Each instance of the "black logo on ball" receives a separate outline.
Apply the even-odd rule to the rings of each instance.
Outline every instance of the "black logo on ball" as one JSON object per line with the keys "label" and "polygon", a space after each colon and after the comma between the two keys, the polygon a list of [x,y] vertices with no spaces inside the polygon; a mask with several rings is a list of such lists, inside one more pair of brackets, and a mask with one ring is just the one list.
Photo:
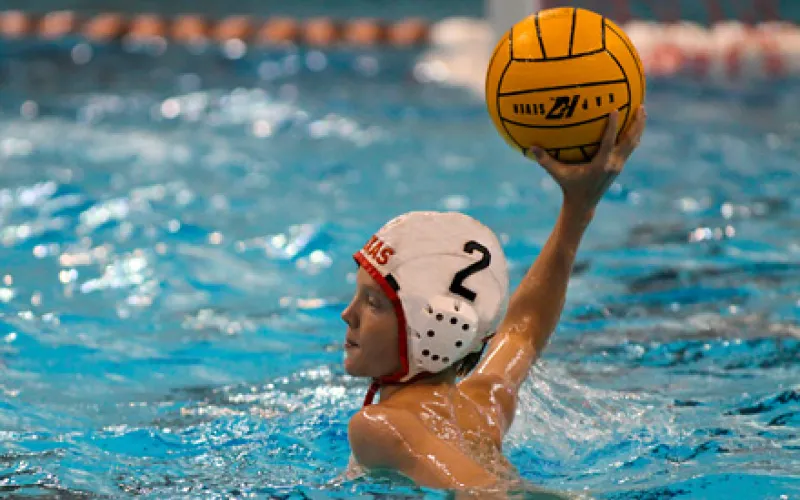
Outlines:
{"label": "black logo on ball", "polygon": [[[550,97],[551,103],[519,103],[513,104],[513,110],[514,114],[523,115],[543,116],[548,120],[563,120],[572,118],[579,102],[583,110],[588,110],[590,106],[589,98],[584,98],[579,94]],[[595,98],[596,107],[603,107],[603,99],[600,95]],[[613,104],[615,100],[613,92],[608,95],[608,102]]]}

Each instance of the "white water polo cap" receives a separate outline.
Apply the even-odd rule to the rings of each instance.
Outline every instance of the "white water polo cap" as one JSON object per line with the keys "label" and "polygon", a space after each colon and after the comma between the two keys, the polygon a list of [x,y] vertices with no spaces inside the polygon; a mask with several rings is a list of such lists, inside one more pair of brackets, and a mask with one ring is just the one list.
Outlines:
{"label": "white water polo cap", "polygon": [[[382,227],[354,256],[359,265],[367,271],[393,302],[398,321],[399,347],[402,368],[397,372],[376,380],[377,384],[406,382],[415,377],[440,372],[471,353],[480,352],[484,344],[494,333],[505,312],[508,300],[508,273],[506,259],[499,241],[490,229],[471,217],[457,212],[411,212],[395,218]],[[374,383],[366,405],[377,388]]]}

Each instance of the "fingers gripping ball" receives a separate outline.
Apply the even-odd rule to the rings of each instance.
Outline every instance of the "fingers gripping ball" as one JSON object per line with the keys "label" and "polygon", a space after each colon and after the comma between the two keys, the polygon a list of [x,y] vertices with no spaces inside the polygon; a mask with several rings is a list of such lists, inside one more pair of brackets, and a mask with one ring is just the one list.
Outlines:
{"label": "fingers gripping ball", "polygon": [[489,114],[502,137],[514,147],[522,151],[536,145],[541,147],[556,159],[566,163],[588,162],[597,152],[610,111],[620,110],[618,137],[628,129],[645,96],[645,76],[638,53],[627,35],[613,22],[592,11],[576,8],[556,8],[541,11],[515,24],[498,42],[488,67],[486,81],[486,98]]}

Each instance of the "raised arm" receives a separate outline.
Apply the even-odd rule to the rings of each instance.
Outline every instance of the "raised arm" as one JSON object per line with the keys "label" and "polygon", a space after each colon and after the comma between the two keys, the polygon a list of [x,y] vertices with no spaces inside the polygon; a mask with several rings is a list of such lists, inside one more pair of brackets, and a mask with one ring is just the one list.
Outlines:
{"label": "raised arm", "polygon": [[613,181],[620,173],[627,159],[638,144],[644,128],[646,116],[642,107],[637,115],[633,124],[619,143],[614,145],[619,113],[611,113],[600,148],[590,164],[574,165],[562,164],[536,147],[532,153],[541,166],[556,180],[563,190],[563,204],[554,229],[536,260],[510,299],[508,311],[496,335],[488,347],[488,352],[473,374],[475,382],[490,385],[489,398],[498,406],[507,428],[513,418],[519,388],[533,364],[544,349],[559,320],[565,301],[567,286],[578,249],[585,230],[593,218],[596,205]]}

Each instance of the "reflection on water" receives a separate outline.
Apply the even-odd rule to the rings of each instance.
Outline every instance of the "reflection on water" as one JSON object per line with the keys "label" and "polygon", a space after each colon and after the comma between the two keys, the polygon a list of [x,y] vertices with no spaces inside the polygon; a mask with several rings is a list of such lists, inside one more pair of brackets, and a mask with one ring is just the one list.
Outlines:
{"label": "reflection on water", "polygon": [[[347,421],[359,407],[366,384],[343,375],[341,309],[351,295],[354,268],[350,255],[386,219],[411,209],[461,209],[485,221],[501,235],[516,283],[537,253],[554,222],[558,192],[539,169],[518,157],[494,133],[480,101],[458,91],[416,83],[401,63],[411,55],[371,54],[380,64],[378,73],[364,73],[359,54],[328,54],[326,68],[308,69],[306,53],[251,55],[235,63],[208,55],[182,59],[169,50],[158,63],[149,56],[99,52],[79,71],[52,54],[4,60],[7,90],[0,102],[0,416],[0,492],[14,494],[313,498],[447,496],[383,476],[340,481],[348,462]],[[711,92],[687,84],[655,82],[649,94],[651,123],[641,148],[602,204],[579,258],[562,324],[523,392],[519,415],[505,443],[506,454],[526,482],[552,490],[603,498],[772,496],[798,494],[800,303],[797,158],[800,126],[790,110],[797,101],[793,85]]]}

